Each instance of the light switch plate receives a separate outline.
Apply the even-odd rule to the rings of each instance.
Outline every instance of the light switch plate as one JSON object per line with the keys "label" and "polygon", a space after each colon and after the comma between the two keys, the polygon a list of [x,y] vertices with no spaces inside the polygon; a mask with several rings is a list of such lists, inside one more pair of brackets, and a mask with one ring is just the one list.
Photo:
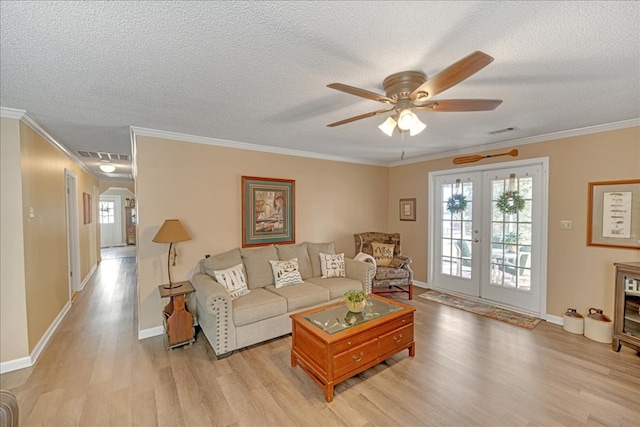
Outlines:
{"label": "light switch plate", "polygon": [[572,228],[572,221],[568,220],[564,220],[560,221],[560,229],[565,230],[571,230]]}

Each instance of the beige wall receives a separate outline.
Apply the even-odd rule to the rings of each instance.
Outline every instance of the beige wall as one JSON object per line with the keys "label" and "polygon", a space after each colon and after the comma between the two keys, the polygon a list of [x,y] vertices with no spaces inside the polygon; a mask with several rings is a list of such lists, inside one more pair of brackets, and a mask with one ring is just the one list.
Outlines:
{"label": "beige wall", "polygon": [[[31,352],[69,300],[69,288],[67,276],[67,240],[65,185],[65,168],[76,175],[78,199],[80,274],[81,280],[86,277],[97,261],[95,223],[95,214],[92,224],[84,224],[82,193],[93,194],[98,182],[55,147],[25,124],[20,123],[22,171],[22,202],[24,231],[25,261],[25,286],[26,290],[29,348]],[[29,218],[28,212],[30,207],[34,208],[35,218]]]}
{"label": "beige wall", "polygon": [[176,244],[179,255],[177,264],[172,271],[173,280],[188,279],[195,264],[206,254],[215,254],[241,245],[241,175],[295,180],[296,192],[296,242],[309,241],[320,242],[335,241],[337,250],[353,256],[355,251],[352,234],[363,231],[385,229],[388,221],[388,168],[312,159],[145,137],[138,137],[135,149],[136,190],[138,214],[138,244],[139,318],[141,332],[161,325],[160,304],[157,286],[167,282],[166,259],[169,245],[153,243],[152,239],[165,219],[179,218],[194,239]]}
{"label": "beige wall", "polygon": [[4,362],[23,358],[29,355],[25,282],[24,246],[23,238],[21,186],[20,137],[20,121],[1,117],[0,122],[0,215],[1,221],[0,236],[0,362]]}
{"label": "beige wall", "polygon": [[[95,221],[89,225],[82,224],[82,192],[93,194],[98,184],[97,180],[22,121],[16,119],[2,118],[2,251],[0,255],[2,264],[2,280],[0,284],[2,299],[1,347],[0,362],[6,362],[29,357],[69,300],[69,287],[67,277],[67,268],[65,168],[76,176],[78,189],[78,217],[81,222],[79,229],[80,280],[85,279],[97,261],[97,249]],[[34,209],[34,218],[29,218],[29,207]]]}
{"label": "beige wall", "polygon": [[[614,287],[614,274],[613,261],[640,261],[640,251],[627,249],[590,247],[586,245],[587,211],[587,190],[589,182],[640,178],[640,127],[573,137],[514,147],[519,149],[518,160],[542,157],[549,157],[549,179],[547,313],[556,316],[561,316],[569,306],[585,313],[589,307],[603,308],[608,315],[613,315]],[[399,230],[403,235],[403,252],[413,258],[412,268],[418,281],[427,282],[427,264],[428,218],[427,213],[429,172],[456,168],[449,158],[390,168],[389,177],[389,228]],[[398,198],[417,197],[417,222],[398,221]],[[573,220],[573,230],[559,230],[560,220]],[[513,158],[485,159],[482,164],[503,162]],[[498,152],[509,151],[509,147]]]}

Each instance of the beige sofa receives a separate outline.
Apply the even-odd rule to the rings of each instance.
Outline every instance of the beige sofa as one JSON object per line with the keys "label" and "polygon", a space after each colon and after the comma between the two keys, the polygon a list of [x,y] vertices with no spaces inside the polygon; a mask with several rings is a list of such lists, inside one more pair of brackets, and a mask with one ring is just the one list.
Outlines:
{"label": "beige sofa", "polygon": [[[196,315],[200,326],[217,356],[224,355],[234,350],[291,333],[291,323],[290,314],[333,301],[339,301],[346,291],[352,289],[361,289],[370,294],[375,268],[369,263],[345,258],[345,277],[322,278],[320,254],[335,254],[334,243],[315,243],[305,242],[300,244],[272,245],[256,248],[238,248],[213,256],[207,256],[199,262],[191,281],[196,290]],[[230,268],[242,263],[250,292],[233,300],[224,287],[214,279],[214,272]],[[270,260],[284,261],[297,258],[303,283],[276,288]]]}

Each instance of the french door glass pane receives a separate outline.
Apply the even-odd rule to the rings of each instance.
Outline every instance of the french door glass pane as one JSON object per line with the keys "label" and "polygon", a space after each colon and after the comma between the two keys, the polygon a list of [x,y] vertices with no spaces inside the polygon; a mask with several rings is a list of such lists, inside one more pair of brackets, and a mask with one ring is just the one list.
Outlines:
{"label": "french door glass pane", "polygon": [[[531,290],[531,247],[532,225],[532,190],[533,178],[526,176],[521,178],[503,179],[492,180],[492,200],[491,215],[492,221],[491,228],[492,232],[491,241],[491,285],[515,289],[527,292]],[[523,210],[514,214],[504,214],[497,208],[497,201],[505,191],[517,191],[525,202]]]}
{"label": "french door glass pane", "polygon": [[[471,279],[472,237],[472,209],[473,187],[471,182],[466,182],[462,183],[448,183],[442,185],[442,210],[441,269],[441,274]],[[468,203],[464,211],[452,213],[447,208],[447,203],[450,197],[459,194],[463,194]]]}

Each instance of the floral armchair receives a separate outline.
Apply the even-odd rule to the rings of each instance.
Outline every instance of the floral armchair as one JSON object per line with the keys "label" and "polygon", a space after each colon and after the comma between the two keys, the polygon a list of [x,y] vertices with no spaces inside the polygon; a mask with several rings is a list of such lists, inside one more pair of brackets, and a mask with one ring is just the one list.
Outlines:
{"label": "floral armchair", "polygon": [[410,267],[411,258],[401,255],[401,233],[369,232],[354,234],[355,246],[356,254],[360,252],[370,255],[376,260],[376,273],[372,285],[372,292],[376,294],[401,293],[407,293],[410,300],[413,299],[413,272]]}

